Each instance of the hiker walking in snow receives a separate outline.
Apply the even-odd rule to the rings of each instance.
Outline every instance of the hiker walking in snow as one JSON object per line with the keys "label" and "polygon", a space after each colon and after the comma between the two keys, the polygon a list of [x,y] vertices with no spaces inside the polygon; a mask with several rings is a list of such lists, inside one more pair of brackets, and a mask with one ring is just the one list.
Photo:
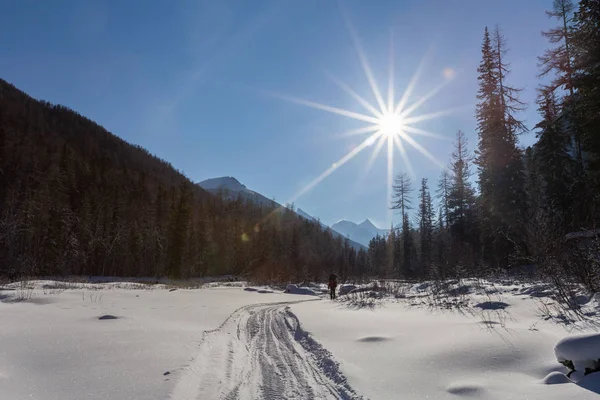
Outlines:
{"label": "hiker walking in snow", "polygon": [[337,279],[336,275],[332,274],[329,278],[328,289],[329,287],[330,293],[330,297],[333,301],[336,297],[336,291],[337,283]]}

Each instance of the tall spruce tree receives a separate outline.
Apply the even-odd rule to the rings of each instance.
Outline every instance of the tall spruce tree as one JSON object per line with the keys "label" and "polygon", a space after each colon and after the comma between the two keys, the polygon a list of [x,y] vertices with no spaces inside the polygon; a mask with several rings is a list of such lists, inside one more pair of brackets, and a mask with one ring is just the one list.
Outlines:
{"label": "tall spruce tree", "polygon": [[556,46],[547,50],[542,56],[538,57],[540,72],[540,76],[546,76],[552,72],[554,76],[550,84],[546,87],[544,91],[554,91],[559,88],[566,89],[572,97],[573,93],[573,46],[572,42],[573,36],[573,20],[575,7],[572,0],[554,0],[552,10],[546,11],[547,17],[557,19],[559,24],[557,27],[542,32],[542,35],[547,38],[549,42]]}
{"label": "tall spruce tree", "polygon": [[590,169],[595,179],[596,189],[600,188],[600,134],[600,87],[600,0],[580,0],[579,8],[575,15],[574,21],[573,44],[575,56],[574,65],[573,87],[577,94],[575,107],[577,116],[577,121],[581,129],[583,146],[590,156]]}
{"label": "tall spruce tree", "polygon": [[[581,130],[574,111],[575,102],[573,81],[574,71],[575,50],[573,45],[574,29],[574,14],[575,6],[571,0],[554,0],[552,10],[546,12],[548,17],[558,19],[558,26],[542,33],[548,40],[553,47],[547,50],[539,59],[540,76],[544,77],[552,73],[552,78],[549,84],[544,85],[541,89],[542,92],[552,92],[556,96],[553,100],[560,115],[554,117],[561,119],[562,130],[569,135],[570,139],[569,147],[571,145],[580,169],[584,169],[581,138]],[[572,171],[578,176],[582,176],[582,170]],[[562,94],[566,91],[566,95]]]}
{"label": "tall spruce tree", "polygon": [[[543,180],[544,208],[547,215],[551,217],[553,226],[560,229],[565,229],[573,223],[570,215],[570,211],[573,204],[573,199],[571,193],[573,181],[573,161],[569,153],[570,139],[564,128],[554,92],[550,91],[542,91],[538,101],[540,114],[543,119],[535,126],[540,130],[536,133],[538,140],[535,146],[537,159],[538,173]],[[531,206],[542,207],[541,203]]]}
{"label": "tall spruce tree", "polygon": [[475,193],[470,181],[471,173],[470,168],[470,164],[472,157],[467,147],[467,140],[463,132],[459,130],[456,136],[455,149],[452,155],[450,169],[452,174],[450,190],[448,198],[449,212],[449,224],[448,228],[454,240],[461,242],[473,243],[475,238]]}
{"label": "tall spruce tree", "polygon": [[525,197],[522,153],[517,147],[517,136],[525,127],[514,115],[523,107],[518,97],[519,90],[506,85],[505,79],[509,71],[508,64],[504,61],[505,41],[499,29],[495,30],[493,41],[486,27],[482,47],[482,59],[478,68],[479,76],[478,102],[476,112],[479,139],[476,163],[478,167],[480,192],[480,214],[482,222],[482,239],[486,261],[494,267],[507,268],[509,264],[509,258],[514,249],[514,243],[519,243],[521,230],[519,226],[523,219],[526,205]]}
{"label": "tall spruce tree", "polygon": [[[448,226],[448,220],[449,208],[448,201],[450,189],[451,179],[448,171],[445,167],[441,173],[439,178],[438,183],[436,194],[437,199],[440,203],[440,218],[444,218],[443,219],[443,223]],[[440,219],[441,223],[442,219]]]}

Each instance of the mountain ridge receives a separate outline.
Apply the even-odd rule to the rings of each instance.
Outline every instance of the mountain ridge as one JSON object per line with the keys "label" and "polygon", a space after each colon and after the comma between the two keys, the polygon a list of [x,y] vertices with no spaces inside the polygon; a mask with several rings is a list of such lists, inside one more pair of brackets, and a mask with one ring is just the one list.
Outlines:
{"label": "mountain ridge", "polygon": [[[234,177],[228,176],[225,177],[210,178],[197,183],[199,186],[210,193],[219,194],[230,200],[234,200],[239,196],[249,199],[258,204],[269,207],[277,208],[283,206],[263,195],[248,188]],[[331,227],[324,224],[314,217],[299,208],[294,210],[297,215],[308,220],[318,222],[322,228],[330,231],[334,237],[340,237],[349,239],[350,245],[357,250],[366,249],[368,245],[353,239]]]}

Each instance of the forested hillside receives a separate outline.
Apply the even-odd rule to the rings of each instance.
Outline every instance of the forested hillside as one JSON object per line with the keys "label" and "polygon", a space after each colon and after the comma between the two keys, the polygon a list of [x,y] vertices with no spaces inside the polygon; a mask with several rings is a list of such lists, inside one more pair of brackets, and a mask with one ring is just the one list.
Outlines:
{"label": "forested hillside", "polygon": [[248,273],[264,280],[321,279],[332,271],[345,275],[355,268],[355,251],[339,238],[335,239],[315,222],[302,219],[290,210],[275,210],[241,198],[233,201],[221,199],[203,190],[166,162],[150,154],[141,147],[129,144],[88,119],[65,107],[33,99],[5,81],[0,80],[0,276],[45,275],[163,276],[178,277]]}

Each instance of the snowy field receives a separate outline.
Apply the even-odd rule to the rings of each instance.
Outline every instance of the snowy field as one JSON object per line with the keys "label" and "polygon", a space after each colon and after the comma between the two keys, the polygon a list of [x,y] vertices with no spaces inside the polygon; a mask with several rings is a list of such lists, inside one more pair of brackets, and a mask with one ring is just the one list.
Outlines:
{"label": "snowy field", "polygon": [[[467,289],[452,306],[428,304],[421,286],[409,287],[394,296],[383,297],[365,288],[344,288],[348,294],[333,302],[322,295],[323,287],[289,288],[287,293],[267,288],[248,288],[241,283],[205,285],[203,289],[172,289],[164,285],[132,285],[117,282],[61,286],[51,281],[28,282],[32,289],[16,284],[0,288],[0,399],[308,399],[600,399],[600,372],[584,375],[585,368],[599,368],[600,346],[595,325],[566,324],[543,316],[543,286],[521,285],[498,285],[484,293]],[[586,313],[591,316],[600,311],[597,298],[584,299]],[[566,378],[569,370],[556,360],[572,360],[578,370]]]}

